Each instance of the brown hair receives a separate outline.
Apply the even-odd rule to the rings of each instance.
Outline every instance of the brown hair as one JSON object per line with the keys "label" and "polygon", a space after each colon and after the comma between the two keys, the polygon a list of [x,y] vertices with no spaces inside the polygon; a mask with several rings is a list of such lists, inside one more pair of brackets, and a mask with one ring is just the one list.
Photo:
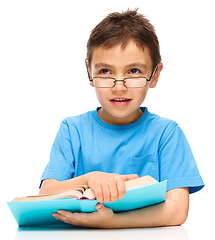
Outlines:
{"label": "brown hair", "polygon": [[99,23],[92,31],[90,35],[89,39],[87,43],[87,54],[88,66],[90,67],[92,56],[93,51],[96,47],[100,47],[104,48],[109,49],[120,43],[122,48],[125,48],[127,43],[132,39],[143,51],[145,47],[149,47],[151,58],[153,65],[154,69],[156,65],[161,62],[161,59],[159,43],[154,27],[142,14],[137,13],[138,9],[133,10],[128,10],[124,12],[120,13],[116,12],[110,14]]}

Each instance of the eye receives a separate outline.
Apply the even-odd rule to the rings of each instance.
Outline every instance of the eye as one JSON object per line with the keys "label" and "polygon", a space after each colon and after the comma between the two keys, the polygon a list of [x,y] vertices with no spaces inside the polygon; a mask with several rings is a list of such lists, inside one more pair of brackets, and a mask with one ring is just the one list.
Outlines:
{"label": "eye", "polygon": [[137,69],[135,68],[134,68],[130,70],[129,73],[130,74],[137,74],[141,72]]}
{"label": "eye", "polygon": [[110,74],[110,71],[107,69],[101,69],[100,72],[102,74]]}

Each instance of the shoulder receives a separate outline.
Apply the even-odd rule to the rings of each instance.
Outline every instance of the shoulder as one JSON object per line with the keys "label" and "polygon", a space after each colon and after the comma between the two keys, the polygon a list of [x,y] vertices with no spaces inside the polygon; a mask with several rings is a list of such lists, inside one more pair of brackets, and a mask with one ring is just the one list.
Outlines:
{"label": "shoulder", "polygon": [[94,111],[90,111],[79,115],[71,116],[64,119],[63,119],[62,123],[69,125],[74,124],[72,125],[80,123],[80,121],[82,122],[86,122],[86,121],[88,122],[91,118],[91,113]]}
{"label": "shoulder", "polygon": [[148,132],[148,136],[150,136],[159,141],[159,145],[161,145],[165,143],[167,141],[177,141],[182,138],[184,139],[184,134],[177,122],[171,119],[163,117],[160,116],[152,113],[149,113],[148,115],[147,122],[147,126],[146,131]]}
{"label": "shoulder", "polygon": [[65,131],[76,131],[80,132],[82,129],[84,132],[84,129],[90,128],[93,123],[93,119],[92,114],[94,111],[90,111],[79,115],[73,116],[68,117],[62,120],[64,121],[61,122],[60,129],[61,129]]}
{"label": "shoulder", "polygon": [[168,118],[162,117],[153,113],[148,112],[148,110],[146,109],[148,117],[147,118],[147,124],[153,129],[157,131],[170,131],[178,127],[178,126],[177,122],[173,120]]}
{"label": "shoulder", "polygon": [[187,149],[189,148],[189,145],[185,135],[183,131],[180,127],[177,122],[168,118],[161,117],[159,116],[154,114],[150,114],[151,122],[150,128],[152,135],[158,137],[159,139],[159,145],[160,147],[165,146],[167,145],[172,147],[172,149],[174,144],[174,150],[176,147],[179,151],[180,148]]}

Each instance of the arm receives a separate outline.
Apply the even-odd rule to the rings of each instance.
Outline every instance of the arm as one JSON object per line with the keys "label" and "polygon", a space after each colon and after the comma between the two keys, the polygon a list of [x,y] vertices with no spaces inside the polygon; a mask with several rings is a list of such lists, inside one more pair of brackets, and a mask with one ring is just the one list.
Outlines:
{"label": "arm", "polygon": [[186,220],[188,214],[189,204],[189,188],[179,188],[168,191],[166,197],[166,201],[162,203],[144,208],[136,210],[120,213],[113,213],[111,209],[105,208],[100,202],[97,206],[97,211],[92,213],[72,213],[61,210],[53,214],[54,217],[60,220],[70,224],[81,226],[99,228],[137,228],[152,227],[171,226],[175,226],[183,224]]}
{"label": "arm", "polygon": [[170,226],[174,226],[183,224],[186,220],[188,214],[189,204],[189,188],[177,188],[179,189],[174,189],[167,192],[166,198],[165,202],[148,207],[133,211],[117,214],[115,219],[116,225],[119,228],[142,227],[153,227]]}
{"label": "arm", "polygon": [[131,180],[139,177],[139,176],[135,174],[127,175],[122,175],[110,173],[100,172],[91,172],[84,175],[64,181],[60,181],[53,179],[47,179],[43,181],[39,194],[47,194],[55,192],[62,191],[78,186],[83,185],[88,185],[94,192],[99,203],[100,202],[107,202],[111,201],[113,202],[124,197],[125,193],[125,181]]}
{"label": "arm", "polygon": [[47,179],[43,180],[41,188],[39,192],[39,194],[49,194],[51,193],[63,191],[68,189],[82,185],[87,185],[88,181],[88,177],[90,177],[86,175],[88,174],[83,175],[78,177],[63,181],[61,181],[54,179]]}

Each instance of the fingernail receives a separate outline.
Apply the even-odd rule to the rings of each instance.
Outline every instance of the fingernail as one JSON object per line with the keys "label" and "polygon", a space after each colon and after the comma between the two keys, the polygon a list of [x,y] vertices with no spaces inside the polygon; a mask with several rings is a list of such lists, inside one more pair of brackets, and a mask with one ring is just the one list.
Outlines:
{"label": "fingernail", "polygon": [[99,203],[97,207],[99,208],[97,209],[101,209],[103,206],[103,204]]}

